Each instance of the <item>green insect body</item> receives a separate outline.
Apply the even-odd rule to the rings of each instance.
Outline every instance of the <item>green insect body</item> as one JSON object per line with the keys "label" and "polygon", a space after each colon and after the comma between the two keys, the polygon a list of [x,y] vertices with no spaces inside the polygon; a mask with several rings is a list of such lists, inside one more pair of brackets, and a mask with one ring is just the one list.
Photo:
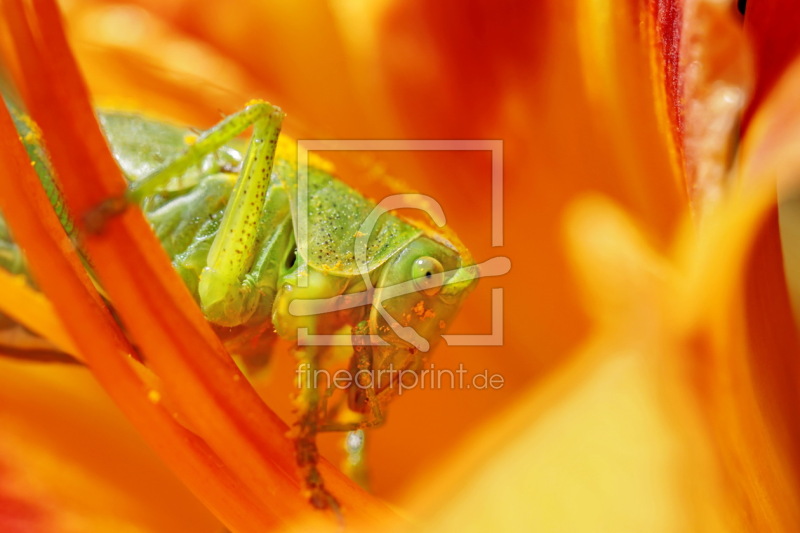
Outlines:
{"label": "green insect body", "polygon": [[[400,333],[409,327],[429,345],[435,344],[475,282],[478,273],[468,254],[441,234],[416,226],[387,212],[379,215],[367,232],[364,258],[358,258],[359,237],[364,238],[364,224],[376,205],[331,175],[324,165],[311,162],[307,174],[307,202],[299,198],[299,175],[294,152],[277,147],[283,112],[264,102],[254,102],[198,137],[183,128],[126,113],[105,112],[98,115],[115,159],[130,182],[126,202],[139,205],[176,269],[206,317],[232,352],[264,358],[275,335],[296,341],[299,329],[314,335],[332,335],[349,324],[354,338],[350,371],[369,370],[379,377],[367,386],[349,386],[345,403],[361,418],[341,418],[342,408],[328,409],[326,402],[329,393],[311,380],[300,380],[294,433],[298,462],[312,503],[319,508],[336,507],[317,470],[316,432],[330,430],[353,430],[382,422],[382,407],[393,394],[397,374],[377,372],[390,368],[400,371],[419,371],[428,356]],[[68,233],[74,231],[31,123],[18,113],[13,113],[24,144]],[[320,314],[292,314],[293,301],[334,299],[356,297],[361,305],[340,306]],[[24,261],[4,226],[0,223],[0,266],[14,272],[25,272]],[[330,347],[307,345],[296,348],[297,363],[311,373],[319,368]],[[384,290],[411,282],[414,289],[386,298]],[[298,232],[302,215],[306,221],[306,246],[300,246]],[[237,137],[251,125],[254,133],[248,144]],[[366,338],[380,341],[373,344],[355,340]]]}

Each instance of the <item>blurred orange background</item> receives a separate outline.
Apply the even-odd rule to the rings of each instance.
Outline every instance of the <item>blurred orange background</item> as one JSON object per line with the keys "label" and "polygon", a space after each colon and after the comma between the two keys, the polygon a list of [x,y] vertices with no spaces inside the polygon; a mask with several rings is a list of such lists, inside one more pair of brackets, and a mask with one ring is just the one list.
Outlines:
{"label": "blurred orange background", "polygon": [[[770,174],[755,156],[732,171],[726,186],[710,167],[725,167],[727,154],[705,126],[716,118],[712,85],[721,78],[742,103],[754,85],[747,37],[732,2],[683,2],[684,53],[705,67],[701,75],[686,75],[683,95],[672,94],[664,59],[663,8],[678,3],[629,1],[610,6],[591,0],[568,2],[379,2],[303,0],[284,2],[129,1],[65,0],[61,3],[74,49],[96,102],[206,128],[253,98],[265,98],[287,111],[286,132],[297,139],[501,139],[504,151],[504,246],[491,247],[491,161],[488,153],[434,152],[329,153],[344,180],[365,192],[377,192],[386,175],[438,200],[454,230],[479,262],[501,254],[512,259],[509,275],[483,280],[463,308],[451,333],[490,333],[492,287],[504,288],[503,346],[437,348],[435,367],[502,374],[502,390],[415,390],[391,404],[385,427],[368,432],[368,460],[373,491],[434,530],[537,527],[547,531],[749,531],[800,523],[791,460],[794,441],[777,430],[788,419],[790,398],[763,402],[772,374],[761,385],[746,364],[758,351],[748,325],[748,280],[761,272],[750,251],[769,236],[770,193],[756,187],[748,200],[714,203],[709,192]],[[274,369],[257,386],[269,405],[288,421],[294,364],[285,343],[277,345]],[[784,110],[778,98],[763,114],[752,104],[753,134],[741,141],[747,153],[759,153],[768,132],[790,129],[769,122]],[[764,316],[780,315],[783,338],[794,337],[794,318],[767,298]],[[323,435],[323,453],[334,462],[342,458],[341,435]],[[719,133],[726,143],[742,106],[718,112],[732,122]],[[781,263],[776,284],[785,293]],[[679,101],[685,128],[674,117]],[[469,514],[485,504],[486,515]]]}

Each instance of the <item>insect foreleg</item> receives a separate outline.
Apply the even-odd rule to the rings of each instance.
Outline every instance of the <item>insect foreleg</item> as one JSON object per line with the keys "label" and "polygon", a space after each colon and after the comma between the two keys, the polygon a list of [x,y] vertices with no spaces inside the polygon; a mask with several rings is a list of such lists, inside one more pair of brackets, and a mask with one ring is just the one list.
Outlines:
{"label": "insect foreleg", "polygon": [[[379,426],[384,423],[385,417],[381,408],[382,400],[390,396],[392,391],[389,387],[379,393],[375,392],[379,385],[378,381],[380,377],[376,375],[372,359],[372,354],[368,347],[361,344],[356,340],[362,338],[370,331],[367,322],[361,322],[352,328],[354,351],[350,361],[350,370],[351,378],[350,389],[350,407],[360,415],[360,420],[349,420],[343,421],[338,418],[344,405],[340,404],[330,412],[325,411],[325,417],[319,430],[325,432],[332,432],[351,431]],[[371,413],[371,418],[367,419],[364,407],[368,407]]]}
{"label": "insect foreleg", "polygon": [[291,433],[295,444],[296,456],[297,461],[305,487],[309,492],[309,501],[316,507],[320,509],[331,508],[336,514],[340,516],[339,502],[325,489],[323,480],[317,466],[319,458],[319,454],[316,443],[316,435],[319,429],[320,409],[320,399],[318,349],[314,346],[304,346],[297,349],[295,353],[298,365],[298,383],[299,391],[295,399],[295,404],[297,411],[297,419]]}

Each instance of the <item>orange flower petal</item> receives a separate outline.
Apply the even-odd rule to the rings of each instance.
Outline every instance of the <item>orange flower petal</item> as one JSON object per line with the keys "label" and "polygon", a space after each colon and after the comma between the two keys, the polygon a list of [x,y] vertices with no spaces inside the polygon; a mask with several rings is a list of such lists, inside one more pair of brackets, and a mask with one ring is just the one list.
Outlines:
{"label": "orange flower petal", "polygon": [[222,526],[149,449],[100,387],[86,368],[60,365],[39,365],[0,358],[0,498],[17,502],[13,507],[0,503],[0,531],[78,533],[84,531],[171,531],[188,530],[207,533],[218,533]]}

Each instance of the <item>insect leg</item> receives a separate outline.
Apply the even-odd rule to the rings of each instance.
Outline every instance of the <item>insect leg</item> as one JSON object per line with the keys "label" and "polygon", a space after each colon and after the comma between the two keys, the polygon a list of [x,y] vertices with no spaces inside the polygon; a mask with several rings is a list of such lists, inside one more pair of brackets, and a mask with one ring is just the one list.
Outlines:
{"label": "insect leg", "polygon": [[[219,229],[208,252],[207,263],[199,279],[198,294],[204,314],[209,321],[224,326],[235,326],[241,324],[249,315],[257,303],[258,295],[253,282],[247,275],[253,263],[258,234],[257,225],[263,209],[270,180],[277,142],[284,113],[278,108],[262,102],[248,106],[242,111],[228,118],[197,141],[206,151],[218,146],[253,124],[253,135],[235,186],[224,212]],[[177,161],[172,168],[182,168],[186,163]],[[131,194],[136,195],[142,190],[136,188]]]}
{"label": "insect leg", "polygon": [[318,384],[318,351],[316,346],[304,346],[297,349],[295,353],[298,365],[298,380],[299,392],[294,401],[297,411],[297,419],[290,433],[294,441],[297,463],[311,504],[318,509],[330,508],[341,518],[339,503],[324,487],[324,482],[317,466],[319,458],[319,454],[316,443],[316,436],[319,428],[320,408],[320,396]]}
{"label": "insect leg", "polygon": [[[351,382],[349,393],[355,393],[351,398],[353,402],[350,407],[357,413],[364,413],[362,406],[368,406],[372,416],[366,421],[363,414],[361,420],[349,421],[336,420],[344,405],[340,404],[337,408],[330,413],[325,412],[325,418],[319,431],[328,432],[351,431],[379,426],[383,424],[385,419],[381,406],[383,400],[391,396],[391,388],[387,388],[376,394],[376,389],[381,386],[378,381],[381,376],[376,376],[372,361],[372,355],[368,348],[354,340],[353,345],[354,350],[350,363]],[[368,330],[367,322],[362,322],[353,327],[353,339],[358,339],[365,335]]]}
{"label": "insect leg", "polygon": [[[147,176],[132,183],[126,193],[126,199],[131,202],[138,203],[164,186],[172,179],[180,176],[201,162],[206,155],[214,152],[239,135],[251,126],[255,126],[248,153],[248,157],[253,149],[253,143],[263,144],[263,124],[268,123],[275,132],[276,139],[284,114],[279,108],[264,101],[255,101],[250,103],[243,109],[226,117],[210,129],[204,132],[180,154]],[[262,124],[261,132],[257,131],[257,124]]]}
{"label": "insect leg", "polygon": [[[182,176],[190,169],[200,164],[205,156],[216,151],[250,127],[265,123],[271,123],[277,137],[284,114],[279,108],[264,101],[253,101],[243,109],[225,118],[210,129],[204,132],[181,153],[165,163],[159,168],[143,178],[131,183],[123,197],[110,198],[88,213],[85,218],[86,227],[90,231],[99,231],[108,218],[122,212],[131,203],[140,204],[144,199],[158,191],[173,179]],[[259,137],[260,132],[254,126],[253,139],[249,147],[248,156],[253,150],[253,144]]]}

